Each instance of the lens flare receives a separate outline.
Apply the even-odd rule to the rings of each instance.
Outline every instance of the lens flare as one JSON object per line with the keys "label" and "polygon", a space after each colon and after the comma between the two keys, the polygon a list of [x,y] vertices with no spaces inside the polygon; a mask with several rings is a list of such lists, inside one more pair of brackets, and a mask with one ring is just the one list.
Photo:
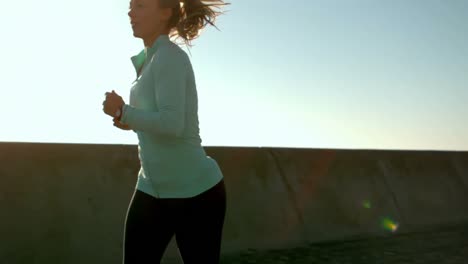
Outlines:
{"label": "lens flare", "polygon": [[371,202],[368,200],[364,200],[363,203],[363,207],[367,209],[370,209],[371,207]]}
{"label": "lens flare", "polygon": [[384,229],[388,231],[395,232],[396,232],[399,226],[400,225],[391,219],[389,218],[384,218],[381,224]]}

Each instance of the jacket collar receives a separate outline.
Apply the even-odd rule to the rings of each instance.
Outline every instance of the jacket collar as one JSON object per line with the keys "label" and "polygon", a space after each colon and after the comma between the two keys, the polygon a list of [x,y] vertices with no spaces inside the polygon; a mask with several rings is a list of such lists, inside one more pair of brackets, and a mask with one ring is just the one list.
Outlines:
{"label": "jacket collar", "polygon": [[163,42],[170,41],[168,34],[164,34],[159,36],[158,37],[150,47],[145,47],[140,53],[136,55],[131,57],[131,60],[136,72],[138,78],[138,70],[144,65],[148,58],[151,58],[156,52]]}

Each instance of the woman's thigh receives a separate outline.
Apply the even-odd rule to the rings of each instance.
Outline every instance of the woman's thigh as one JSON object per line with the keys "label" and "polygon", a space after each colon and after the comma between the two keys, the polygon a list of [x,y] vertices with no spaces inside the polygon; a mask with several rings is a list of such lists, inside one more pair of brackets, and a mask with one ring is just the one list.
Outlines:
{"label": "woman's thigh", "polygon": [[184,203],[183,209],[179,213],[175,234],[177,244],[181,255],[185,264],[194,264],[198,263],[211,264],[218,264],[219,262],[223,227],[226,209],[226,194],[224,180],[205,192],[192,198],[187,199]]}
{"label": "woman's thigh", "polygon": [[129,205],[125,223],[124,236],[123,264],[146,263],[160,263],[161,259],[168,244],[174,234],[173,213],[169,206],[163,201],[155,198],[143,192],[136,190]]}

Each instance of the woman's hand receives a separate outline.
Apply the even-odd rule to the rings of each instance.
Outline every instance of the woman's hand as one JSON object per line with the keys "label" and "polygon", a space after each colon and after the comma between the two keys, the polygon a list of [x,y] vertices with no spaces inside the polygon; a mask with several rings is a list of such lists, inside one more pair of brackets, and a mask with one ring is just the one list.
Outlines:
{"label": "woman's hand", "polygon": [[125,103],[122,98],[122,97],[117,94],[116,94],[114,90],[113,89],[111,93],[107,92],[105,93],[106,97],[106,99],[103,103],[103,109],[104,113],[112,117],[115,117],[116,113],[120,110],[121,112],[122,107]]}
{"label": "woman's hand", "polygon": [[115,118],[113,119],[114,123],[114,126],[123,130],[131,130],[131,128],[126,124],[121,123],[117,118]]}

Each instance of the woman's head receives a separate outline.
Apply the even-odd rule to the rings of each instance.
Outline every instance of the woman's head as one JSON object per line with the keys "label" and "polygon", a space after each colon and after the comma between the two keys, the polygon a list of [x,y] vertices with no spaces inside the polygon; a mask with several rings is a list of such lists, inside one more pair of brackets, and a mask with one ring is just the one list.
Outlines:
{"label": "woman's head", "polygon": [[159,34],[168,34],[176,39],[181,38],[187,45],[191,46],[191,41],[199,36],[201,30],[208,24],[216,27],[214,24],[216,17],[223,13],[217,9],[226,4],[223,0],[131,0],[128,14],[130,18],[135,37],[141,38],[145,40],[154,40]]}

